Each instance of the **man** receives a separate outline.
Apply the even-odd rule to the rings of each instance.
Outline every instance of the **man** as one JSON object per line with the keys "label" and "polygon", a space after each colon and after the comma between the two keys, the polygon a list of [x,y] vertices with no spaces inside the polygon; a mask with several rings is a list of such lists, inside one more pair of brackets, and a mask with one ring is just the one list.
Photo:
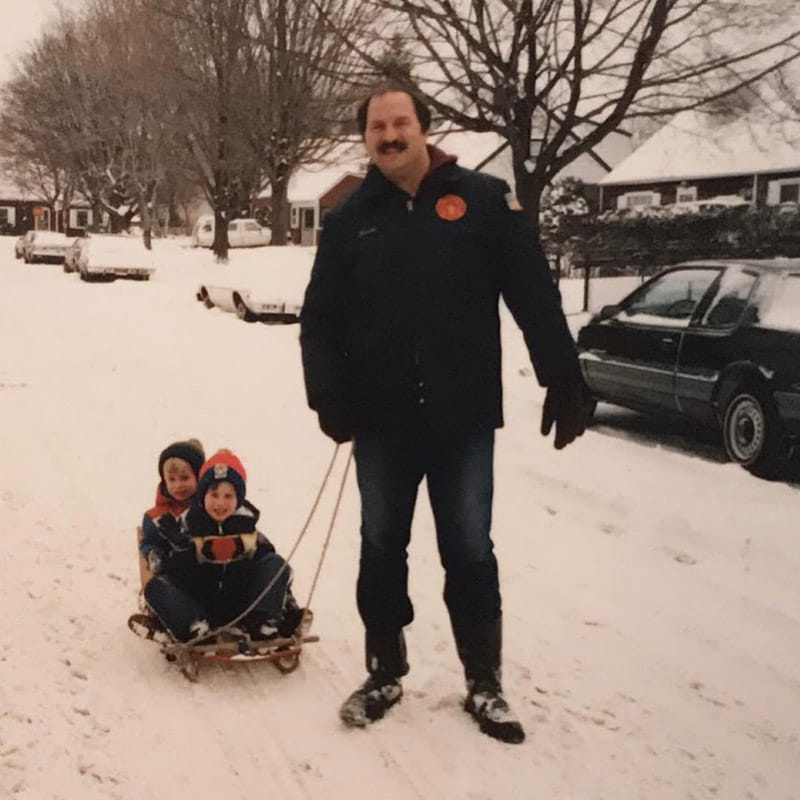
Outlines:
{"label": "man", "polygon": [[468,687],[464,706],[486,734],[508,742],[523,742],[524,730],[507,705],[501,686],[501,597],[490,529],[493,480],[494,429],[503,425],[499,301],[501,293],[523,333],[540,383],[548,387],[541,426],[545,436],[555,423],[555,445],[559,450],[584,432],[587,401],[574,346],[548,266],[533,229],[505,182],[458,167],[455,159],[427,145],[430,110],[404,90],[386,84],[373,91],[358,110],[358,123],[372,164],[363,183],[326,218],[301,317],[301,342],[308,403],[318,413],[321,429],[338,443],[353,439],[362,514],[357,604],[365,628],[367,681],[346,700],[339,714],[348,726],[363,726],[380,718],[402,695],[401,677],[408,672],[403,629],[414,617],[408,590],[407,548],[418,487],[425,476],[445,575],[444,596]]}

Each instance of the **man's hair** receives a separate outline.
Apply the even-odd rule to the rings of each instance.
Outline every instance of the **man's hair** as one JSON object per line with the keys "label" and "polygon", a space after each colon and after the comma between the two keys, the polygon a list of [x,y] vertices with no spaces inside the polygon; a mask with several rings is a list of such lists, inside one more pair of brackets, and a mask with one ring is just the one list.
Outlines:
{"label": "man's hair", "polygon": [[428,132],[431,121],[431,111],[415,92],[397,82],[387,81],[376,85],[358,106],[356,116],[358,130],[362,137],[365,133],[366,129],[368,105],[373,98],[392,92],[399,92],[407,94],[412,100],[417,118],[423,132]]}

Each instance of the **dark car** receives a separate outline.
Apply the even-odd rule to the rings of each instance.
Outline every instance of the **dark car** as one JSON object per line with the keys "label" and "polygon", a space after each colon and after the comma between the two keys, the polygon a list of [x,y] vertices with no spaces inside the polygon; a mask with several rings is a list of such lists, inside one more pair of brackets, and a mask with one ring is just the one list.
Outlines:
{"label": "dark car", "polygon": [[578,345],[583,376],[595,398],[651,414],[674,415],[721,429],[728,457],[760,475],[775,475],[782,470],[800,443],[800,259],[709,261],[683,263],[662,271],[615,305],[605,307],[579,331]]}

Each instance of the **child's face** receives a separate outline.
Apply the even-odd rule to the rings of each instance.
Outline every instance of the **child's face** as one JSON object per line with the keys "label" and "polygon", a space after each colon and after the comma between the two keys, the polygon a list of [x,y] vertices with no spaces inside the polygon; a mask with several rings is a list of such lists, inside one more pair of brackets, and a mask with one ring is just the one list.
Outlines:
{"label": "child's face", "polygon": [[164,480],[168,494],[179,502],[189,500],[195,492],[197,485],[197,479],[189,464],[182,459],[173,457],[166,460],[163,467]]}
{"label": "child's face", "polygon": [[216,521],[222,521],[232,514],[236,509],[238,505],[235,489],[231,483],[227,481],[221,481],[212,486],[207,492],[204,499],[204,507],[207,513]]}

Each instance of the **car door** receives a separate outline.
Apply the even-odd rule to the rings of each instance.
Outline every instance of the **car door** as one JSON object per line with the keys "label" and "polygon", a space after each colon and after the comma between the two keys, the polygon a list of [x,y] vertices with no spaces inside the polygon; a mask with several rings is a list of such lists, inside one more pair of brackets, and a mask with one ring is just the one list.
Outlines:
{"label": "car door", "polygon": [[708,299],[700,313],[684,332],[675,377],[676,403],[683,414],[702,422],[711,423],[716,419],[713,403],[714,391],[720,376],[728,364],[749,360],[742,343],[741,325],[751,297],[759,282],[760,274],[755,268],[739,265],[733,265],[726,268],[712,288]]}
{"label": "car door", "polygon": [[581,361],[588,383],[594,394],[609,401],[646,410],[678,411],[675,396],[675,370],[682,337],[706,293],[719,274],[719,269],[689,266],[674,268],[652,279],[626,298],[612,316],[589,326],[582,337]]}

